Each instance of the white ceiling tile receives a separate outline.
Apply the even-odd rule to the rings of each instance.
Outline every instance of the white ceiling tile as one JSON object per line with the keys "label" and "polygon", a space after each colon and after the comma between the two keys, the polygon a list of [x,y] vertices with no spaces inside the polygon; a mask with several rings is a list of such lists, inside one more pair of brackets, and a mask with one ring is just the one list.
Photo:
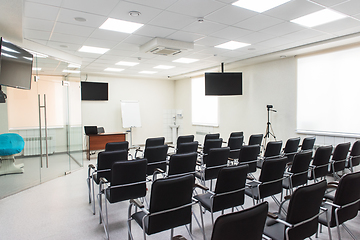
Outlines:
{"label": "white ceiling tile", "polygon": [[308,14],[324,9],[324,8],[316,4],[310,2],[306,0],[295,0],[288,2],[277,7],[269,10],[263,13],[264,14],[277,18],[289,21]]}
{"label": "white ceiling tile", "polygon": [[355,15],[360,13],[360,1],[356,0],[350,0],[338,5],[333,7],[333,9],[342,13],[350,15],[350,16]]}
{"label": "white ceiling tile", "polygon": [[190,42],[194,42],[200,39],[205,37],[205,35],[204,35],[193,33],[181,31],[178,31],[173,34],[171,34],[168,38],[180,41]]}
{"label": "white ceiling tile", "polygon": [[144,36],[134,35],[130,35],[130,36],[123,41],[123,42],[133,44],[140,46],[150,41],[151,39],[152,41],[152,38]]}
{"label": "white ceiling tile", "polygon": [[[134,22],[139,23],[143,23],[143,24],[147,23],[158,15],[163,11],[157,8],[156,8],[128,2],[122,1],[120,1],[117,5],[111,12],[109,15],[109,17],[122,20]],[[141,13],[140,16],[134,17],[129,15],[130,10],[131,11],[138,11]]]}
{"label": "white ceiling tile", "polygon": [[59,33],[70,34],[75,36],[79,36],[86,37],[90,36],[92,33],[96,28],[90,27],[81,26],[72,24],[62,23],[58,22],[55,26],[53,33]]}
{"label": "white ceiling tile", "polygon": [[[79,44],[76,44],[60,42],[52,41],[48,41],[47,44],[47,46],[62,50],[63,51],[76,51],[83,45]],[[60,46],[64,46],[63,45],[68,47],[65,48]]]}
{"label": "white ceiling tile", "polygon": [[314,29],[322,31],[329,33],[334,33],[340,31],[346,30],[346,28],[351,28],[360,26],[360,21],[350,18],[346,18],[326,24],[321,25],[316,27],[314,27]]}
{"label": "white ceiling tile", "polygon": [[[77,11],[69,9],[66,9],[62,8],[59,13],[58,19],[57,19],[59,22],[77,25],[83,26],[94,27],[98,28],[99,27],[106,21],[107,17],[94,14],[86,13],[81,11]],[[87,20],[83,22],[77,21],[75,20],[76,17],[80,17],[85,19]]]}
{"label": "white ceiling tile", "polygon": [[227,6],[222,8],[206,16],[205,15],[205,20],[209,20],[225,24],[232,25],[246,19],[256,15],[257,13],[252,11],[237,7],[235,6],[229,5]]}
{"label": "white ceiling tile", "polygon": [[60,7],[61,5],[62,0],[50,0],[52,1],[46,0],[31,0],[28,2],[32,2],[39,3],[49,5]]}
{"label": "white ceiling tile", "polygon": [[112,48],[118,44],[118,42],[117,41],[107,40],[92,38],[87,38],[83,45],[96,47],[107,48],[111,49]]}
{"label": "white ceiling tile", "polygon": [[120,43],[113,48],[115,50],[123,50],[135,52],[139,51],[139,45],[134,44],[130,43],[122,42]]}
{"label": "white ceiling tile", "polygon": [[261,32],[276,36],[281,36],[287,34],[305,29],[305,28],[297,24],[289,22],[285,22],[280,24],[261,30],[260,32]]}
{"label": "white ceiling tile", "polygon": [[254,32],[248,35],[244,36],[243,36],[240,38],[236,38],[236,41],[238,41],[246,43],[255,44],[262,41],[268,40],[276,37],[273,35],[268,34],[260,32]]}
{"label": "white ceiling tile", "polygon": [[71,35],[58,33],[53,33],[51,36],[50,40],[53,41],[68,43],[78,44],[82,45],[85,41],[87,38],[84,37]]}
{"label": "white ceiling tile", "polygon": [[172,34],[176,32],[176,30],[162,27],[155,26],[149,25],[145,25],[139,29],[135,32],[136,35],[140,35],[154,38],[157,37],[163,38],[167,37]]}
{"label": "white ceiling tile", "polygon": [[106,0],[106,2],[97,0],[75,0],[77,1],[71,0],[62,0],[62,7],[64,8],[71,9],[84,12],[87,13],[92,13],[100,15],[106,16],[114,9],[118,2],[118,0]]}
{"label": "white ceiling tile", "polygon": [[322,32],[311,29],[305,29],[300,31],[299,31],[285,35],[282,37],[289,39],[290,39],[294,41],[298,41],[314,37],[319,36],[323,34]]}
{"label": "white ceiling tile", "polygon": [[167,11],[164,11],[156,17],[151,21],[150,20],[149,24],[168,28],[173,29],[181,29],[190,24],[193,22],[197,21],[196,18],[191,17],[171,12]]}
{"label": "white ceiling tile", "polygon": [[51,32],[45,31],[32,30],[28,29],[24,29],[23,32],[25,38],[30,39],[47,40],[49,39],[50,35]]}
{"label": "white ceiling tile", "polygon": [[159,9],[166,9],[179,0],[145,0],[147,1],[141,0],[124,0],[127,2],[131,2],[141,4],[146,6],[155,7]]}
{"label": "white ceiling tile", "polygon": [[[252,32],[248,30],[236,27],[234,27],[230,26],[209,35],[215,37],[228,39],[228,41],[243,36],[250,34]],[[228,42],[227,41],[223,41],[226,42]]]}
{"label": "white ceiling tile", "polygon": [[210,46],[212,47],[219,44],[226,42],[226,39],[224,38],[208,37],[206,37],[201,39],[197,41],[196,40],[196,44],[198,44],[206,46]]}
{"label": "white ceiling tile", "polygon": [[35,18],[40,19],[54,21],[56,20],[58,13],[60,9],[61,8],[57,7],[41,4],[30,2],[25,2],[24,5],[24,13],[25,17]]}
{"label": "white ceiling tile", "polygon": [[24,19],[23,17],[23,28],[26,29],[36,30],[43,31],[47,31],[51,32],[54,26],[55,22],[56,21],[42,20],[43,19],[29,18],[25,17]]}
{"label": "white ceiling tile", "polygon": [[196,21],[185,27],[181,30],[202,34],[206,34],[205,35],[213,33],[222,29],[226,27],[226,25],[217,23],[215,22],[205,20],[201,23],[200,23],[197,21]]}
{"label": "white ceiling tile", "polygon": [[294,41],[292,41],[292,40],[284,38],[276,37],[278,38],[275,38],[258,43],[258,45],[263,46],[270,47],[268,48],[277,47],[283,45],[288,44]]}
{"label": "white ceiling tile", "polygon": [[276,18],[261,14],[257,14],[257,15],[235,24],[234,26],[250,30],[254,31],[258,31],[268,27],[270,27],[281,23],[285,21]]}
{"label": "white ceiling tile", "polygon": [[348,1],[350,0],[311,0],[314,2],[322,5],[327,7],[331,7],[338,4]]}
{"label": "white ceiling tile", "polygon": [[215,11],[220,8],[225,6],[225,4],[211,0],[179,0],[167,9],[167,10],[195,17],[203,17]]}
{"label": "white ceiling tile", "polygon": [[360,32],[360,28],[359,26],[357,27],[350,28],[344,29],[343,29],[339,31],[334,32],[334,34],[339,35],[337,36],[341,36],[355,33],[359,33]]}
{"label": "white ceiling tile", "polygon": [[90,37],[93,38],[99,39],[110,40],[119,42],[125,39],[130,36],[129,34],[125,33],[118,32],[114,31],[112,31],[101,29],[96,29],[91,33]]}

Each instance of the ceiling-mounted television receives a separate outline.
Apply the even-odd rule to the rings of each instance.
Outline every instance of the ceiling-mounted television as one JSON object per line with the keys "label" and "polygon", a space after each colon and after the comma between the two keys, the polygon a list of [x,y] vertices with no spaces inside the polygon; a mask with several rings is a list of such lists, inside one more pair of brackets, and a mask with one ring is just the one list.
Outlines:
{"label": "ceiling-mounted television", "polygon": [[108,83],[100,82],[88,82],[82,81],[81,84],[81,98],[82,100],[99,101],[107,101],[108,99]]}
{"label": "ceiling-mounted television", "polygon": [[31,89],[32,63],[33,65],[33,55],[25,50],[15,45],[8,41],[3,38],[0,38],[1,53],[0,62],[0,85],[28,90]]}
{"label": "ceiling-mounted television", "polygon": [[238,95],[242,95],[242,72],[217,72],[213,73],[205,73],[205,95],[210,96],[221,96]]}

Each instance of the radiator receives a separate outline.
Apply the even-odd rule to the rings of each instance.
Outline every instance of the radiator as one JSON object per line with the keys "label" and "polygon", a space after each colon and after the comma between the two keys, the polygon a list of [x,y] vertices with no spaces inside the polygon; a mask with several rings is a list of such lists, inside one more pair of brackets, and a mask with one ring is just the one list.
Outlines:
{"label": "radiator", "polygon": [[[29,137],[23,137],[25,144],[23,152],[24,157],[25,156],[29,156],[40,155],[40,137],[38,136],[31,137],[27,136]],[[49,136],[47,137],[48,141],[48,152],[49,154],[53,154],[55,150],[55,140],[53,136]],[[42,138],[42,153],[45,154],[46,152],[46,139],[44,135]]]}

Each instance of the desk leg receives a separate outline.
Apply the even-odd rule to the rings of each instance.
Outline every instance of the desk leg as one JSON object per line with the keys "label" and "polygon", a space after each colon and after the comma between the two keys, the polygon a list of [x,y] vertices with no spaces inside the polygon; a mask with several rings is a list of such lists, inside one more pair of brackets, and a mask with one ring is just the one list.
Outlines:
{"label": "desk leg", "polygon": [[87,149],[86,154],[87,159],[90,161],[90,149]]}

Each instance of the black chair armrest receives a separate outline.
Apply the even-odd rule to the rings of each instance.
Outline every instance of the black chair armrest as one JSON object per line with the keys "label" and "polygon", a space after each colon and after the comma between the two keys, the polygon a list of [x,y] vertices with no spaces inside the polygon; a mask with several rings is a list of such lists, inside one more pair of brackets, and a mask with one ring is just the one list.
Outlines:
{"label": "black chair armrest", "polygon": [[279,216],[274,213],[270,212],[267,213],[267,214],[270,218],[277,219],[278,217]]}
{"label": "black chair armrest", "polygon": [[108,183],[108,180],[106,178],[102,177],[100,179],[101,184],[102,183]]}
{"label": "black chair armrest", "polygon": [[194,183],[194,188],[198,187],[199,188],[205,191],[208,191],[209,189],[209,188],[203,185],[198,183]]}
{"label": "black chair armrest", "polygon": [[135,205],[136,206],[140,208],[144,208],[144,204],[142,203],[137,199],[130,199],[130,203]]}

